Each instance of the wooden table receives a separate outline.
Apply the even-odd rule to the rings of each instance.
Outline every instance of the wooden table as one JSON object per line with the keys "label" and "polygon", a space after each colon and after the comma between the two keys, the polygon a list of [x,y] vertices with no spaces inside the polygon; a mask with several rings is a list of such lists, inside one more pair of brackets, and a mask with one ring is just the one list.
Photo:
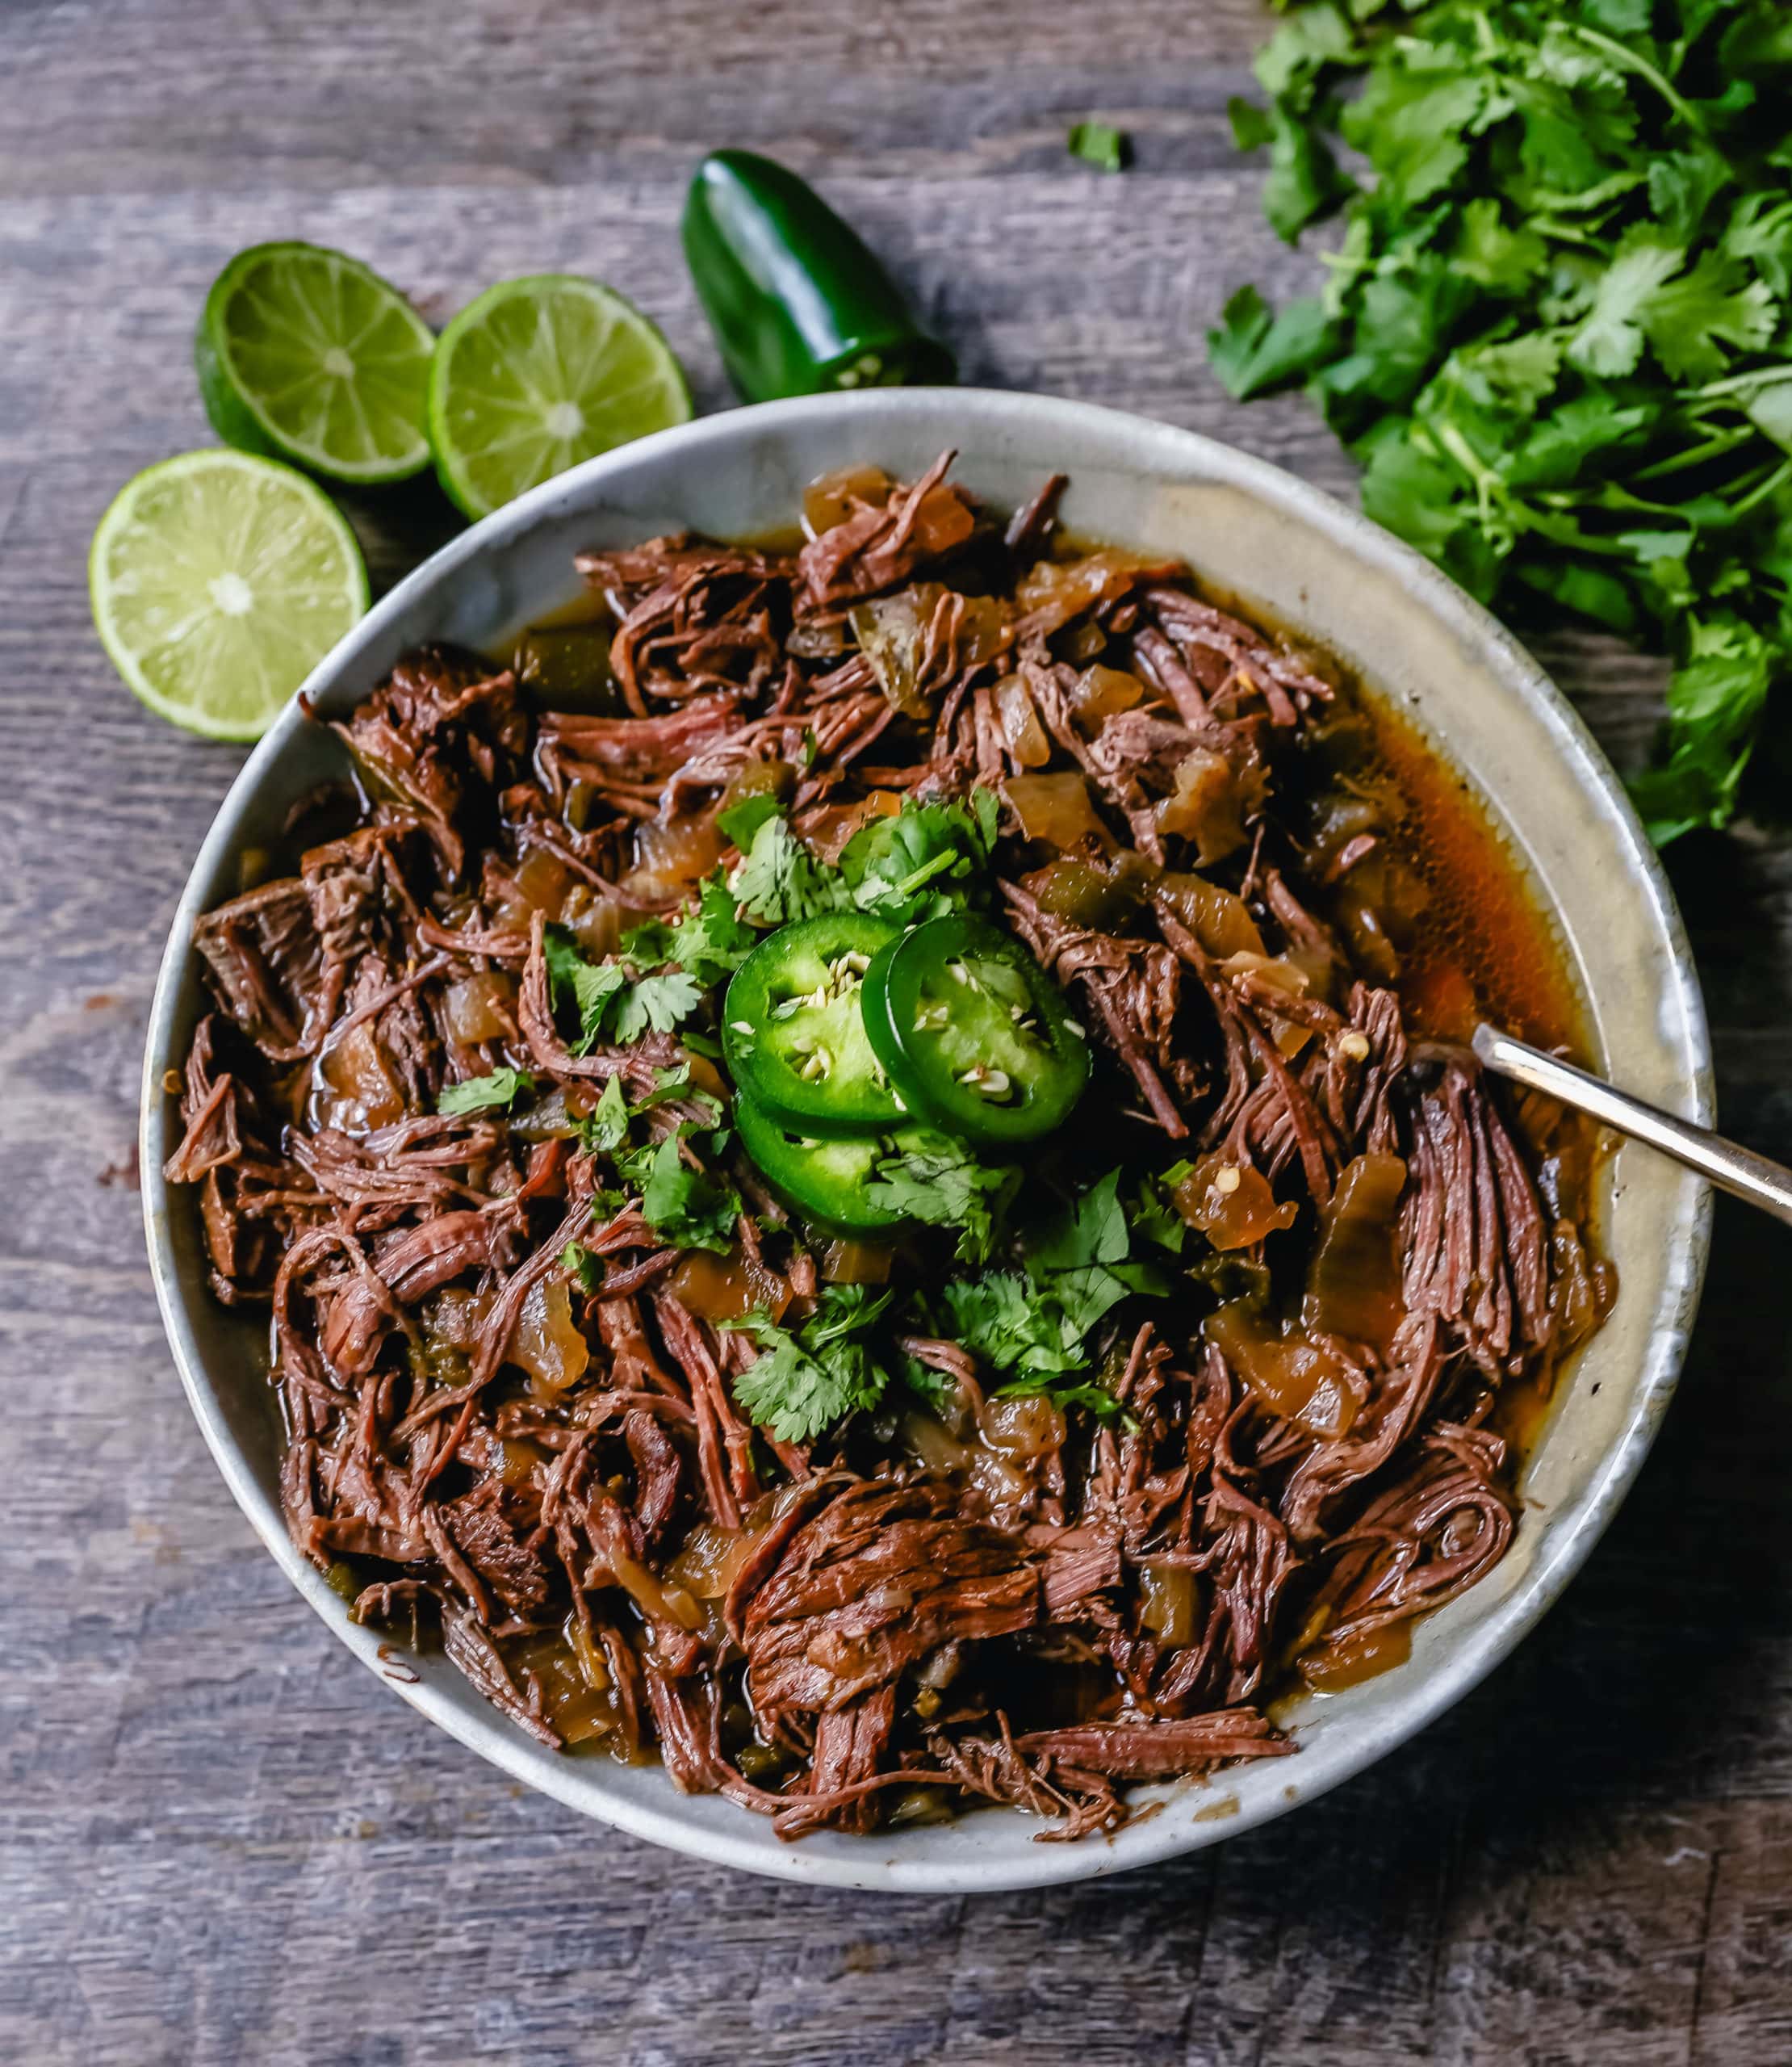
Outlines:
{"label": "wooden table", "polygon": [[[303,236],[358,252],[439,315],[498,275],[564,267],[608,278],[661,321],[709,409],[728,399],[676,249],[681,187],[701,149],[724,140],[770,148],[819,180],[909,281],[973,380],[1119,403],[1230,439],[1347,493],[1348,469],[1299,400],[1237,409],[1204,371],[1200,333],[1233,285],[1304,283],[1312,265],[1265,232],[1224,114],[1267,22],[1255,0],[907,0],[902,5],[465,0],[7,0],[0,18],[0,1315],[7,1430],[0,1474],[0,2059],[82,2067],[400,2067],[400,2062],[1099,2062],[1375,2067],[1396,2061],[1762,2067],[1792,2058],[1792,1417],[1784,1233],[1726,1209],[1687,1383],[1643,1481],[1568,1600],[1514,1661],[1405,1756],[1286,1822],[1163,1869],[1089,1889],[976,1901],[887,1900],[787,1889],[705,1869],[584,1823],[509,1783],[392,1700],[330,1640],[255,1542],[201,1447],[162,1342],[144,1264],[132,1161],[138,1062],[156,960],[180,882],[241,757],[157,724],[120,688],[90,635],[83,572],[88,536],[114,488],[148,461],[209,440],[191,370],[191,333],[207,283],[241,245]],[[1792,848],[1741,837],[1676,849],[1672,860],[1710,1004],[1727,1122],[1755,1146],[1792,1155]],[[1606,644],[1560,640],[1545,656],[1621,760],[1647,738],[1659,673]],[[382,585],[453,528],[432,490],[358,510]],[[1131,129],[1137,169],[1106,178],[1066,157],[1066,124],[1093,113]]]}

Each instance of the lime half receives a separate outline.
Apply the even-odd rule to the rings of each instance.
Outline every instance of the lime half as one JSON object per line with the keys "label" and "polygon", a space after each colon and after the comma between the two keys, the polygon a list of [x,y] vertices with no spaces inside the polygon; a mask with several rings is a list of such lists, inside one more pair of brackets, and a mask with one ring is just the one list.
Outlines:
{"label": "lime half", "polygon": [[95,626],[109,656],[136,696],[165,719],[211,738],[243,741],[257,740],[313,668],[366,612],[370,597],[366,569],[353,530],[320,489],[288,467],[232,451],[208,450],[175,457],[140,472],[119,493],[99,522],[89,556],[90,590]]}
{"label": "lime half", "polygon": [[692,404],[682,370],[658,329],[628,301],[599,283],[574,275],[542,275],[500,283],[478,297],[446,328],[438,343],[429,379],[428,422],[438,476],[447,494],[469,518],[482,518],[519,494],[580,462],[640,436],[689,420]]}
{"label": "lime half", "polygon": [[329,478],[364,484],[396,481],[418,473],[429,460],[423,409],[433,335],[397,291],[366,266],[341,253],[303,243],[280,242],[250,247],[230,261],[207,294],[195,341],[195,358],[205,409],[218,435],[240,450],[287,459]]}

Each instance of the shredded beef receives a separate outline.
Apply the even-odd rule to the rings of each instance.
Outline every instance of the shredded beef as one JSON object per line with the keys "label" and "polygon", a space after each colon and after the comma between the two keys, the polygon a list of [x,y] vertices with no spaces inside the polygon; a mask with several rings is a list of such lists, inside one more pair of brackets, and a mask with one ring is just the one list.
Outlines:
{"label": "shredded beef", "polygon": [[[212,1291],[270,1319],[288,1528],[366,1620],[439,1640],[480,1694],[542,1745],[658,1754],[680,1788],[726,1794],[792,1838],[992,1801],[1044,1818],[1062,1840],[1116,1828],[1135,1812],[1128,1788],[1294,1750],[1265,1710],[1292,1671],[1338,1670],[1486,1574],[1517,1525],[1504,1398],[1521,1381],[1537,1393],[1610,1305],[1613,1281],[1581,1231],[1577,1166],[1519,1125],[1463,1049],[1410,1033],[1403,944],[1427,924],[1384,779],[1349,760],[1361,711],[1326,665],[1198,594],[1187,570],[1159,556],[1079,548],[1060,527],[1061,476],[1001,526],[948,476],[949,453],[908,487],[861,470],[835,491],[835,520],[792,555],[676,535],[578,557],[610,621],[605,694],[579,711],[534,708],[511,669],[444,648],[408,654],[336,732],[354,765],[356,821],[195,926],[211,1004],[191,1036],[169,1179],[191,1188]],[[824,860],[900,796],[960,800],[979,784],[1002,797],[989,908],[1066,991],[1094,1060],[1082,1108],[1040,1163],[1043,1187],[1121,1163],[1135,1219],[1153,1181],[1164,1243],[1088,1326],[1086,1365],[1030,1389],[910,1294],[963,1266],[925,1229],[894,1259],[887,1351],[912,1381],[802,1444],[754,1426],[735,1387],[760,1353],[740,1294],[800,1326],[844,1258],[795,1222],[716,1120],[714,1046],[655,1023],[626,1041],[588,1037],[549,970],[566,937],[601,966],[630,927],[679,916],[700,875],[735,857],[718,815],[738,796],[772,789]],[[591,1122],[613,1082],[685,1171],[735,1184],[744,1206],[726,1256],[683,1247]],[[1394,1172],[1384,1323],[1345,1332],[1313,1260],[1367,1156]],[[1031,838],[1014,783],[1044,772],[1083,796],[1064,840]],[[449,1087],[517,1071],[501,1099],[442,1112]],[[1326,1374],[1304,1394],[1285,1378],[1292,1351]],[[1226,1199],[1257,1200],[1258,1221],[1227,1222]]]}

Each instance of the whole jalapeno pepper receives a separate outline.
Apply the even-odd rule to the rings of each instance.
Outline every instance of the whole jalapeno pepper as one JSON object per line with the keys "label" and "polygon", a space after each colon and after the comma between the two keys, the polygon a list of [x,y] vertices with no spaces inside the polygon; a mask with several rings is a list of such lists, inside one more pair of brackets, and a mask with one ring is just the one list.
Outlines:
{"label": "whole jalapeno pepper", "polygon": [[748,402],[873,386],[949,384],[957,376],[952,354],[920,329],[894,283],[857,234],[800,178],[772,161],[743,150],[722,150],[705,157],[693,178],[682,218],[682,236],[687,262],[734,385]]}

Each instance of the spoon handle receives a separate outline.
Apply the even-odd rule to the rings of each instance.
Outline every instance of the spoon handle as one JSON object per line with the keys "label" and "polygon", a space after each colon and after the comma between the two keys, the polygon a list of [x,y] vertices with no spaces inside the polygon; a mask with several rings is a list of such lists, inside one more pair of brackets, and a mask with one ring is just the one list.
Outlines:
{"label": "spoon handle", "polygon": [[1792,1225],[1792,1170],[1724,1138],[1714,1132],[1668,1114],[1547,1053],[1484,1023],[1476,1028],[1472,1045],[1486,1068],[1586,1113],[1616,1131],[1651,1146],[1697,1172],[1714,1184]]}

